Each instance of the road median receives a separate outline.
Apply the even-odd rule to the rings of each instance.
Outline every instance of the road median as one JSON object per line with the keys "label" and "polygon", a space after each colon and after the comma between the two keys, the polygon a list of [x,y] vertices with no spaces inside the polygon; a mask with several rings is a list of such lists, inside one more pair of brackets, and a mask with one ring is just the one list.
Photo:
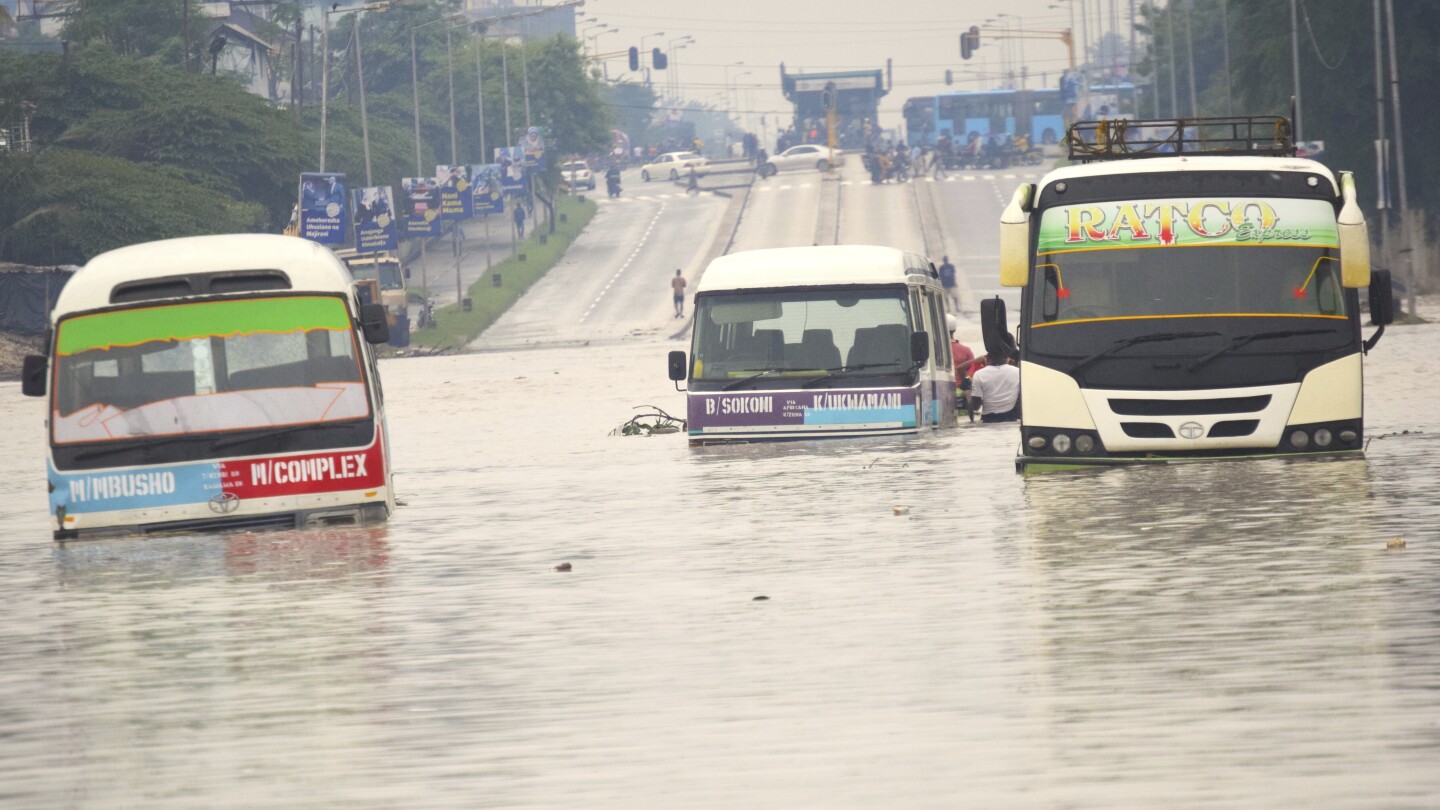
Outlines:
{"label": "road median", "polygon": [[[555,233],[551,234],[547,224],[520,243],[516,255],[495,264],[469,286],[462,301],[435,310],[435,327],[415,330],[410,334],[411,353],[431,353],[465,347],[492,324],[537,281],[556,265],[596,212],[597,206],[593,201],[572,196],[559,196],[556,201]],[[463,303],[468,300],[470,304],[468,310]]]}

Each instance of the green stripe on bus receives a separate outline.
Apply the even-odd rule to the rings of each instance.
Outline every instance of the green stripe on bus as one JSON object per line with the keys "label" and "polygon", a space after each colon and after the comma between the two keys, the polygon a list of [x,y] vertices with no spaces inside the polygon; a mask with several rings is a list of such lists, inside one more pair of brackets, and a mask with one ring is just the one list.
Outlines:
{"label": "green stripe on bus", "polygon": [[56,354],[63,356],[91,350],[137,345],[154,341],[178,341],[211,336],[223,336],[246,333],[290,333],[299,330],[349,330],[350,324],[347,310],[341,299],[325,296],[306,296],[176,304],[100,313],[67,319],[60,324]]}

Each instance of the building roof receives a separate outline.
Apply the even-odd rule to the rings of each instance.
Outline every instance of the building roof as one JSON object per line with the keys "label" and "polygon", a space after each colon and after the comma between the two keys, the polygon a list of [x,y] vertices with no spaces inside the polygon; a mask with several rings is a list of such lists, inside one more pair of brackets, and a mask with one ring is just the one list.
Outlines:
{"label": "building roof", "polygon": [[236,234],[188,237],[143,243],[106,252],[93,258],[70,279],[57,301],[53,316],[111,306],[110,293],[116,285],[134,281],[191,274],[244,270],[281,270],[289,277],[293,290],[301,291],[349,292],[354,281],[343,263],[328,248],[311,241],[289,236],[262,234]]}
{"label": "building roof", "polygon": [[936,283],[929,275],[929,262],[919,255],[890,247],[845,245],[779,248],[745,251],[720,257],[711,262],[697,286],[697,292],[835,285],[871,285],[905,283],[913,272],[931,283]]}

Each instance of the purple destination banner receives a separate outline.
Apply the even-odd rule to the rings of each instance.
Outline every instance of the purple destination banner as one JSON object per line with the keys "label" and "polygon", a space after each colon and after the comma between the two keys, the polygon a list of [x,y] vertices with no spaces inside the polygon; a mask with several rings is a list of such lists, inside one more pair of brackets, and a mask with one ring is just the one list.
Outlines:
{"label": "purple destination banner", "polygon": [[868,388],[777,391],[770,390],[716,393],[690,393],[688,399],[688,428],[690,436],[752,438],[830,434],[841,432],[891,431],[916,428],[916,390],[912,388]]}

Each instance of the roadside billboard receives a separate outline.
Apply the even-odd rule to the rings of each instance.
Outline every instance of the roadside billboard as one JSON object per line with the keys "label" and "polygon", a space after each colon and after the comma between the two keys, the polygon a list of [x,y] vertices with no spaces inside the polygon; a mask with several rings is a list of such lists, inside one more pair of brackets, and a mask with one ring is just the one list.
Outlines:
{"label": "roadside billboard", "polygon": [[398,247],[398,237],[394,211],[393,194],[391,186],[358,188],[353,192],[355,217],[355,250],[360,253],[395,251]]}
{"label": "roadside billboard", "polygon": [[433,177],[410,177],[402,179],[401,184],[405,208],[404,237],[409,238],[421,238],[441,235],[440,204],[440,197],[438,185]]}
{"label": "roadside billboard", "polygon": [[473,210],[475,215],[485,215],[504,212],[503,189],[500,166],[496,164],[477,164],[470,167],[473,195]]}
{"label": "roadside billboard", "polygon": [[436,165],[436,181],[439,186],[441,219],[447,221],[458,221],[474,217],[473,201],[467,165]]}
{"label": "roadside billboard", "polygon": [[345,175],[341,173],[302,173],[300,177],[299,194],[299,219],[298,236],[325,245],[344,245],[348,236],[348,199],[344,183]]}

